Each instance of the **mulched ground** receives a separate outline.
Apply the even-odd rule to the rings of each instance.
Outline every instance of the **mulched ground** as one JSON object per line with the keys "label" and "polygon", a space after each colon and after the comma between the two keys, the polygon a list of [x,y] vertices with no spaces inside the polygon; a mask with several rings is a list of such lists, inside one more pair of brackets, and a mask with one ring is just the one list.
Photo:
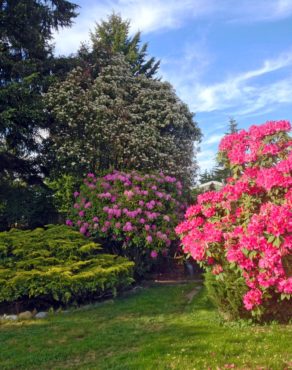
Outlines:
{"label": "mulched ground", "polygon": [[159,284],[179,284],[191,282],[196,282],[204,280],[202,276],[202,271],[196,264],[192,264],[187,266],[182,264],[177,264],[173,266],[172,265],[171,269],[161,272],[157,272],[152,274],[150,278],[154,283]]}

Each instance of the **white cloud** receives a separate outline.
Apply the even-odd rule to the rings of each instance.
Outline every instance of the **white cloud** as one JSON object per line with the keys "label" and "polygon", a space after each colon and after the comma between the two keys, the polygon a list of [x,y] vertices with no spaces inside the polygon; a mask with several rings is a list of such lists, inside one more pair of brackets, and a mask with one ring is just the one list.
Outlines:
{"label": "white cloud", "polygon": [[[204,133],[204,138],[201,144],[202,152],[198,154],[198,162],[201,170],[210,169],[215,165],[215,157],[220,139],[224,136],[230,116],[235,117],[239,122],[247,117],[267,114],[272,112],[284,103],[290,103],[292,99],[292,52],[284,53],[273,59],[266,60],[257,68],[229,76],[221,82],[207,85],[203,82],[212,65],[205,62],[210,60],[209,53],[204,42],[198,41],[192,46],[196,53],[191,53],[192,48],[187,47],[182,57],[165,72],[163,64],[162,69],[166,78],[173,84],[182,100],[186,102],[197,115],[198,122]],[[283,73],[279,73],[286,68],[284,75],[288,75],[287,79],[283,79]],[[210,151],[211,147],[215,151]],[[258,83],[259,78],[262,82]]]}
{"label": "white cloud", "polygon": [[208,170],[209,170],[214,167],[215,162],[216,152],[215,150],[211,150],[205,149],[207,150],[203,150],[197,154],[198,163],[200,168],[200,172],[202,172],[207,169]]}
{"label": "white cloud", "polygon": [[256,78],[286,68],[291,68],[292,64],[292,52],[288,53],[282,54],[277,58],[272,60],[266,60],[260,68],[230,76],[223,81],[212,85],[206,85],[202,83],[198,79],[190,83],[188,81],[176,85],[176,81],[173,82],[176,86],[180,96],[188,103],[195,112],[211,112],[217,110],[222,110],[227,111],[231,109],[238,112],[240,106],[245,108],[240,114],[246,114],[257,111],[258,109],[267,108],[270,104],[277,103],[287,103],[292,101],[292,72],[288,72],[288,77],[284,79],[267,83],[261,83],[260,87],[256,82]]}
{"label": "white cloud", "polygon": [[251,22],[260,21],[273,21],[289,17],[292,13],[292,4],[291,0],[243,0],[238,8],[238,13],[240,17],[233,20],[234,21],[253,21]]}
{"label": "white cloud", "polygon": [[91,5],[83,5],[79,10],[79,15],[75,21],[75,23],[71,28],[62,30],[54,35],[57,54],[66,54],[75,52],[81,42],[89,40],[89,31],[93,29],[96,23],[105,18],[114,11],[119,14],[125,19],[131,20],[131,34],[141,30],[145,33],[152,32],[164,29],[171,29],[179,27],[183,24],[186,19],[195,18],[208,14],[213,8],[214,4],[214,0],[179,0],[181,1],[171,0],[167,1],[161,0],[108,0],[98,3],[89,2]]}
{"label": "white cloud", "polygon": [[[176,56],[173,58],[161,59],[160,73],[165,81],[170,81],[177,90],[178,88],[180,97],[184,99],[183,90],[192,87],[192,83],[200,80],[213,62],[214,57],[207,47],[207,35],[205,31],[203,34],[199,35],[197,39],[192,42],[189,41],[183,45],[180,58]],[[186,93],[189,94],[190,90]]]}
{"label": "white cloud", "polygon": [[215,163],[215,160],[213,159],[206,159],[204,160],[200,160],[199,163],[199,170],[200,168],[199,172],[202,173],[206,170],[210,170],[214,167]]}
{"label": "white cloud", "polygon": [[223,134],[215,134],[210,136],[209,136],[207,140],[204,141],[205,146],[206,145],[210,145],[219,143],[222,138],[225,135]]}
{"label": "white cloud", "polygon": [[209,150],[199,151],[197,154],[198,159],[202,160],[204,159],[211,158],[215,157],[216,154],[214,150],[208,149]]}
{"label": "white cloud", "polygon": [[59,33],[55,33],[56,50],[57,54],[68,54],[76,51],[81,42],[89,39],[89,30],[93,29],[95,22],[98,22],[113,11],[120,13],[122,17],[131,21],[131,31],[135,32],[139,30],[145,33],[181,27],[187,20],[204,19],[214,21],[214,18],[220,21],[242,22],[271,21],[292,16],[292,0],[241,0],[240,4],[237,0],[167,0],[105,0],[103,1],[86,1],[79,10],[80,15],[76,18],[74,26],[69,29],[62,29]]}
{"label": "white cloud", "polygon": [[87,42],[89,38],[90,31],[94,29],[96,22],[107,17],[107,16],[112,10],[106,6],[100,5],[97,7],[93,5],[90,7],[86,7],[79,9],[79,16],[75,20],[73,26],[70,28],[62,29],[54,33],[55,49],[57,55],[67,55],[71,53],[75,53],[79,47],[82,42]]}

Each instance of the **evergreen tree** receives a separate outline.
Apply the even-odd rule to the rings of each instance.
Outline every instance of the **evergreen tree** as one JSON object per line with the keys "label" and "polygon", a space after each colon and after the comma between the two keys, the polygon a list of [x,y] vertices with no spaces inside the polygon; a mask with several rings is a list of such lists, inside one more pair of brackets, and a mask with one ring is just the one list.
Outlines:
{"label": "evergreen tree", "polygon": [[211,181],[215,181],[214,174],[213,170],[204,170],[204,172],[202,172],[199,176],[199,180],[201,184],[206,183]]}
{"label": "evergreen tree", "polygon": [[[231,176],[231,171],[224,166],[224,164],[221,159],[217,156],[216,160],[216,164],[213,169],[209,171],[205,170],[200,176],[200,182],[202,183],[212,181],[225,182],[227,178]],[[235,119],[231,117],[229,120],[228,131],[226,135],[235,133],[239,131],[238,126],[238,125]]]}
{"label": "evergreen tree", "polygon": [[1,230],[16,224],[27,227],[52,222],[57,215],[52,204],[52,193],[43,183],[42,171],[39,161],[39,155],[41,148],[42,137],[41,133],[48,128],[49,123],[42,97],[50,84],[55,78],[62,78],[71,69],[75,62],[74,58],[54,58],[51,44],[52,32],[60,27],[70,26],[76,14],[76,5],[64,0],[8,0],[0,2],[0,226]]}
{"label": "evergreen tree", "polygon": [[152,78],[156,73],[159,67],[160,61],[156,61],[154,57],[147,59],[147,50],[148,46],[147,42],[141,45],[141,35],[139,31],[132,37],[129,36],[130,28],[130,22],[122,19],[122,17],[114,13],[108,17],[108,19],[96,25],[95,29],[91,34],[91,48],[83,44],[78,53],[79,58],[82,66],[85,66],[92,71],[93,76],[96,77],[102,68],[108,65],[115,54],[119,53],[124,55],[125,59],[129,64],[133,75],[144,75],[149,78]]}
{"label": "evergreen tree", "polygon": [[84,69],[79,67],[70,73],[65,81],[57,84],[49,89],[46,99],[48,108],[56,120],[55,125],[51,127],[49,139],[47,141],[49,155],[48,160],[56,163],[55,174],[65,173],[83,176],[86,171],[98,172],[109,168],[122,169],[135,169],[147,171],[162,170],[169,174],[176,175],[189,184],[192,182],[196,168],[194,153],[194,141],[199,140],[201,133],[186,105],[180,101],[169,84],[148,78],[144,75],[133,76],[132,68],[122,54],[116,54],[95,79]]}
{"label": "evergreen tree", "polygon": [[[227,168],[221,158],[217,156],[216,161],[217,163],[213,170],[214,179],[221,182],[225,182],[227,178],[228,178],[232,175],[231,170]],[[238,126],[238,125],[235,119],[231,117],[229,120],[228,133],[227,131],[226,135],[233,134],[239,131]]]}
{"label": "evergreen tree", "polygon": [[239,131],[238,129],[238,125],[236,121],[233,117],[230,117],[229,121],[228,132],[225,134],[231,134],[235,133]]}
{"label": "evergreen tree", "polygon": [[42,101],[42,95],[51,81],[54,71],[64,68],[64,60],[58,61],[53,58],[51,44],[52,32],[60,27],[70,26],[76,14],[75,10],[77,6],[65,0],[8,0],[0,2],[0,131],[0,176],[9,175],[23,178],[30,182],[39,181],[38,174],[39,170],[36,160],[36,154],[40,149],[40,129],[46,129],[48,124]]}

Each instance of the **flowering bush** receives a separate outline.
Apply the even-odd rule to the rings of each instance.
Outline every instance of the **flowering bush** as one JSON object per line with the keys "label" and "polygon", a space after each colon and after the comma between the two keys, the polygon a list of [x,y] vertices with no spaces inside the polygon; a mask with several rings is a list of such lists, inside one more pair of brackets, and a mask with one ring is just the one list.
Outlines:
{"label": "flowering bush", "polygon": [[76,200],[72,212],[72,217],[67,221],[67,225],[78,227],[82,234],[99,238],[108,241],[114,252],[126,255],[134,260],[139,268],[144,264],[148,264],[160,255],[168,255],[172,241],[176,239],[175,228],[186,207],[181,203],[182,189],[181,182],[172,177],[163,174],[143,175],[136,172],[127,173],[115,171],[100,178],[91,173],[88,174],[80,191],[74,193]]}
{"label": "flowering bush", "polygon": [[243,130],[239,132],[225,136],[222,140],[219,147],[219,155],[226,166],[232,170],[233,176],[227,180],[227,184],[218,192],[207,192],[198,196],[198,204],[189,207],[185,214],[186,220],[176,227],[176,232],[181,236],[184,252],[189,254],[215,276],[219,284],[224,285],[231,273],[243,280],[245,289],[241,290],[244,310],[258,315],[274,313],[286,304],[292,293],[291,261],[292,241],[292,150],[292,141],[288,134],[291,128],[290,123],[284,120],[276,122],[268,122],[260,126],[253,126],[247,131]]}

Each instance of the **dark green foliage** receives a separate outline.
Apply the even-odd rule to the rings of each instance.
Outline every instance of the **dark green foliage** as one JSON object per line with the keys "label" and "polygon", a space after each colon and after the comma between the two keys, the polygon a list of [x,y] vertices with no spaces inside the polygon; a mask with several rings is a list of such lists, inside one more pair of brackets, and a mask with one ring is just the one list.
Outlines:
{"label": "dark green foliage", "polygon": [[230,134],[237,133],[239,131],[238,126],[238,124],[236,120],[232,117],[230,117],[229,122],[228,128],[228,132],[225,134]]}
{"label": "dark green foliage", "polygon": [[115,293],[117,289],[127,286],[133,281],[132,274],[133,263],[124,258],[106,254],[100,254],[102,248],[97,244],[89,241],[80,234],[64,226],[51,226],[44,228],[38,228],[32,231],[22,231],[14,229],[0,233],[0,302],[11,302],[33,298],[45,299],[53,302],[68,303],[101,296],[108,292]]}
{"label": "dark green foliage", "polygon": [[[31,183],[42,180],[37,176],[41,169],[37,166],[36,155],[40,149],[40,129],[47,129],[48,123],[42,100],[42,94],[48,87],[54,75],[64,74],[70,67],[71,62],[65,63],[64,58],[58,60],[54,59],[50,43],[53,31],[61,27],[70,26],[75,15],[75,11],[77,6],[65,0],[9,0],[0,2],[0,164],[0,174],[7,173],[20,177]],[[29,155],[33,152],[34,156]]]}
{"label": "dark green foliage", "polygon": [[23,181],[17,180],[12,180],[7,177],[1,179],[0,186],[0,231],[6,230],[12,227],[29,228],[33,228],[57,221],[58,217],[56,208],[53,202],[54,198],[52,190],[43,185],[29,185]]}
{"label": "dark green foliage", "polygon": [[214,170],[206,170],[202,173],[201,173],[199,177],[200,183],[206,183],[212,181],[219,181],[221,180],[217,178]]}
{"label": "dark green foliage", "polygon": [[219,158],[215,158],[217,163],[212,170],[205,170],[200,176],[200,182],[202,183],[212,181],[216,181],[220,182],[225,183],[227,178],[231,176],[231,171],[228,169],[224,167]]}
{"label": "dark green foliage", "polygon": [[248,318],[251,314],[243,307],[242,296],[247,292],[247,287],[243,278],[240,274],[236,274],[234,271],[224,272],[224,284],[222,281],[218,280],[219,276],[215,275],[210,272],[205,272],[205,283],[209,296],[216,306],[224,318],[228,320],[236,320],[244,317]]}

